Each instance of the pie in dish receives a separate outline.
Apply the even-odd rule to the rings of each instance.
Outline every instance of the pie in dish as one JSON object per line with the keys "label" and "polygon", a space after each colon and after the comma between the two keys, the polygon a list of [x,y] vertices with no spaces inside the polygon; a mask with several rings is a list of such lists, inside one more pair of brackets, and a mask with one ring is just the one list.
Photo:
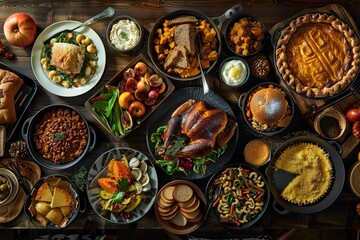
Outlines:
{"label": "pie in dish", "polygon": [[276,160],[274,166],[276,170],[280,169],[296,175],[290,183],[282,190],[281,195],[285,200],[298,205],[305,205],[313,203],[319,200],[330,189],[332,174],[332,166],[328,154],[320,147],[311,143],[300,143],[284,150]]}
{"label": "pie in dish", "polygon": [[280,75],[286,83],[298,93],[303,94],[309,97],[318,98],[335,95],[348,86],[355,78],[359,70],[360,54],[360,47],[358,37],[350,26],[338,18],[333,15],[322,13],[302,15],[291,21],[287,27],[283,29],[277,43],[276,50],[276,65]]}

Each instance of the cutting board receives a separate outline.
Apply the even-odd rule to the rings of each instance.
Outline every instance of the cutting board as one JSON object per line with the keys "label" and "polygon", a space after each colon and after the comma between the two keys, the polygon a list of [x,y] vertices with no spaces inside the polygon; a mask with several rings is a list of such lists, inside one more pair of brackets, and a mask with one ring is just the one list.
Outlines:
{"label": "cutting board", "polygon": [[[308,13],[321,12],[332,13],[336,15],[351,26],[357,34],[360,37],[359,31],[352,17],[346,9],[342,5],[336,4],[331,4],[318,8],[306,9],[287,19],[274,25],[270,31],[270,33],[273,39],[276,39],[276,37],[281,31],[291,20],[298,16]],[[318,99],[314,99],[308,98],[298,94],[289,87],[285,82],[281,80],[280,83],[281,85],[289,90],[291,96],[296,104],[300,114],[304,117],[311,110],[323,105],[328,101],[332,101],[334,98],[327,100]],[[346,134],[346,136],[340,143],[343,151],[342,154],[342,158],[345,159],[356,147],[360,141],[355,138],[351,133],[351,126],[349,123],[349,129]],[[330,107],[344,113],[349,106],[360,100],[360,95],[352,95]],[[306,119],[309,125],[313,127],[314,121],[315,116],[310,118]]]}
{"label": "cutting board", "polygon": [[[24,204],[27,196],[26,195],[24,191],[20,186],[19,190],[14,200],[8,204],[3,206],[0,206],[0,223],[4,223],[9,222],[16,218],[23,210]],[[33,185],[36,183],[41,176],[41,170],[39,166],[39,165],[32,161],[22,160],[20,160],[20,171],[22,175],[28,179],[31,183]],[[7,166],[9,165],[7,160],[15,161],[13,160],[15,159],[2,159],[1,162]]]}

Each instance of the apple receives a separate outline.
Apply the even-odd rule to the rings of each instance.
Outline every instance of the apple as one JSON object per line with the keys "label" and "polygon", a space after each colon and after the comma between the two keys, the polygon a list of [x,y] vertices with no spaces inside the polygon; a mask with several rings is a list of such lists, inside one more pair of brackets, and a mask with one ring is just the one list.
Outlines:
{"label": "apple", "polygon": [[146,110],[146,108],[144,104],[140,101],[136,100],[137,101],[132,102],[129,107],[128,110],[131,116],[136,118],[140,118],[145,114]]}
{"label": "apple", "polygon": [[143,62],[140,62],[136,63],[136,64],[134,68],[135,73],[138,75],[143,76],[148,72],[148,68],[146,64]]}
{"label": "apple", "polygon": [[148,95],[148,96],[145,100],[145,104],[149,106],[154,105],[156,102],[158,98],[158,92],[155,90],[151,90]]}
{"label": "apple", "polygon": [[346,117],[349,122],[353,123],[357,121],[360,121],[360,101],[359,101],[348,108],[345,114]]}
{"label": "apple", "polygon": [[120,94],[119,99],[119,103],[120,107],[124,109],[128,109],[130,105],[133,101],[135,101],[134,95],[129,92],[124,92]]}
{"label": "apple", "polygon": [[30,45],[34,42],[36,36],[37,28],[35,21],[28,15],[24,13],[15,13],[7,17],[7,18],[4,23],[3,29],[5,36],[9,43],[10,43],[15,46],[22,47],[26,47]]}
{"label": "apple", "polygon": [[128,68],[124,73],[123,75],[125,80],[128,80],[130,78],[135,78],[135,73],[134,69],[130,68]]}
{"label": "apple", "polygon": [[138,81],[134,78],[129,78],[126,82],[125,87],[126,91],[131,92],[129,93],[134,93],[137,89],[137,87]]}
{"label": "apple", "polygon": [[144,80],[139,81],[137,84],[137,85],[136,89],[140,91],[141,92],[145,92],[145,93],[149,92],[151,88],[148,82],[143,79]]}
{"label": "apple", "polygon": [[159,75],[155,74],[153,74],[149,79],[149,83],[151,87],[159,87],[163,81],[163,80]]}

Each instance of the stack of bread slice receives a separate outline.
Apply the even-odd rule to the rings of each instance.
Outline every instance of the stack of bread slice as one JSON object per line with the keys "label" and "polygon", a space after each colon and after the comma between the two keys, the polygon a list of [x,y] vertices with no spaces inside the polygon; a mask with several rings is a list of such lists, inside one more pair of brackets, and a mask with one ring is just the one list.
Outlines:
{"label": "stack of bread slice", "polygon": [[190,223],[197,223],[202,220],[203,216],[201,209],[201,201],[194,191],[192,187],[186,184],[178,184],[176,185],[170,185],[165,187],[159,194],[159,199],[157,203],[157,209],[158,213],[162,220],[169,221],[177,226],[183,227]]}
{"label": "stack of bread slice", "polygon": [[58,177],[50,177],[45,179],[38,189],[32,192],[32,199],[31,203],[29,207],[29,211],[33,217],[35,217],[42,225],[46,227],[50,222],[61,227],[65,227],[68,221],[69,221],[69,217],[75,208],[77,208],[78,203],[75,198],[73,190],[71,190],[71,184],[68,182]]}

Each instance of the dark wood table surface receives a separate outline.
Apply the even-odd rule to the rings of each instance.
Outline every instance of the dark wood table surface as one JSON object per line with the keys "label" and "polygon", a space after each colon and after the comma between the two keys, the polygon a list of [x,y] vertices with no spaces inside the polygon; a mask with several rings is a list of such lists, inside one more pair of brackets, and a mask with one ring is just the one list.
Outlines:
{"label": "dark wood table surface", "polygon": [[[229,0],[185,1],[173,0],[159,1],[153,0],[139,1],[57,1],[32,0],[28,1],[0,1],[0,20],[2,24],[11,13],[24,12],[33,17],[38,27],[38,34],[50,24],[64,20],[76,20],[82,22],[97,14],[109,6],[115,7],[115,16],[125,14],[136,18],[145,29],[145,34],[148,35],[155,21],[163,15],[178,9],[193,9],[198,10],[210,17],[220,16],[229,8],[238,3],[243,3],[244,9],[244,14],[253,16],[264,23],[267,30],[276,24],[288,18],[306,8],[317,7],[325,5],[327,1],[319,1],[315,4],[310,1],[299,1],[295,0],[286,2],[278,1],[233,1]],[[84,103],[91,96],[136,56],[121,56],[111,50],[106,41],[105,34],[106,28],[111,19],[105,19],[90,25],[95,30],[102,40],[106,49],[106,66],[105,71],[99,83],[90,91],[80,96],[67,98],[56,96],[48,92],[39,85],[38,91],[23,120],[33,115],[41,108],[50,104],[59,103],[70,104],[83,113],[97,133],[97,141],[95,149],[74,167],[68,170],[73,170],[83,165],[89,168],[94,161],[106,150],[113,146],[124,146],[134,148],[150,156],[145,140],[147,120],[139,128],[119,142],[114,141],[101,127],[85,108]],[[355,211],[355,205],[360,201],[350,192],[346,181],[342,192],[337,200],[328,208],[318,213],[310,214],[300,214],[290,213],[282,215],[273,210],[271,203],[260,221],[247,231],[262,231],[268,229],[311,228],[354,229],[360,228],[360,220]],[[237,100],[240,94],[247,89],[240,89],[227,88],[219,82],[217,75],[219,62],[229,55],[224,50],[217,65],[207,76],[211,89],[221,96],[230,104],[238,119],[240,128],[239,146],[236,150],[231,162],[243,161],[243,153],[244,145],[255,136],[243,123],[241,112],[237,106]],[[155,229],[159,230],[161,227],[156,220],[153,209],[137,222],[127,225],[117,225],[106,222],[96,215],[88,205],[86,212],[79,215],[67,228],[74,229],[94,228],[99,229],[135,229],[144,230]],[[23,48],[12,46],[6,41],[6,45],[17,55],[14,61],[2,58],[0,60],[22,73],[34,79],[30,61],[32,47]],[[219,224],[214,215],[211,215],[193,235],[203,237],[210,236],[232,237],[240,232],[226,228]],[[284,140],[284,136],[293,132],[302,131],[313,131],[312,127],[305,124],[300,116],[296,114],[294,121],[286,132],[280,136],[270,139],[274,148]],[[10,229],[30,229],[36,226],[22,213],[14,220],[5,224],[0,224],[0,228]],[[360,4],[356,1],[348,1],[342,0],[336,2],[344,5],[353,17],[356,23],[360,25]],[[174,82],[176,89],[191,86],[201,86],[201,80],[186,82]],[[160,187],[172,179],[158,169]],[[352,153],[348,159],[344,159],[346,170],[357,160]],[[17,129],[13,137],[8,143],[21,139],[20,129]],[[195,182],[204,190],[208,179]],[[43,175],[57,172],[42,168]],[[141,52],[147,54],[146,41]],[[3,31],[0,31],[0,38],[5,39]],[[165,104],[159,107],[166,107]]]}

